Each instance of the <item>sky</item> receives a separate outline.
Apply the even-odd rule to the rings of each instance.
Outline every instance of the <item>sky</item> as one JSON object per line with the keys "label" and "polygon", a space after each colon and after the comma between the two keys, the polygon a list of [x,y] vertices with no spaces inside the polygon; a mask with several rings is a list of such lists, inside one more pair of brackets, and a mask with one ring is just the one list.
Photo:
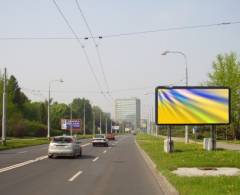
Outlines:
{"label": "sky", "polygon": [[[208,79],[208,75],[212,70],[212,63],[218,54],[236,52],[239,58],[240,50],[239,38],[240,32],[240,24],[219,26],[208,28],[180,30],[117,37],[103,37],[106,35],[187,26],[240,21],[240,1],[236,0],[170,0],[166,1],[160,0],[123,0],[119,1],[107,0],[78,0],[79,4],[92,31],[95,36],[103,36],[102,39],[96,39],[103,67],[109,87],[110,95],[102,95],[101,90],[105,92],[108,90],[102,73],[95,46],[91,40],[81,40],[100,85],[97,83],[86,60],[83,50],[76,39],[18,40],[1,40],[1,38],[19,38],[28,37],[39,38],[60,37],[73,38],[73,35],[56,8],[52,0],[0,0],[0,68],[2,72],[5,66],[9,75],[12,74],[16,76],[22,89],[32,101],[38,101],[46,99],[49,82],[62,78],[64,83],[51,82],[51,96],[55,101],[69,103],[76,97],[84,97],[89,99],[92,104],[100,106],[106,112],[110,112],[114,115],[114,99],[134,97],[140,98],[142,103],[142,118],[146,118],[154,105],[154,90],[157,85],[185,85],[185,62],[183,56],[175,54],[161,55],[165,50],[184,52],[187,57],[189,73],[189,85],[195,86],[200,84]],[[79,37],[90,36],[83,20],[77,8],[75,0],[56,0],[70,24]]]}

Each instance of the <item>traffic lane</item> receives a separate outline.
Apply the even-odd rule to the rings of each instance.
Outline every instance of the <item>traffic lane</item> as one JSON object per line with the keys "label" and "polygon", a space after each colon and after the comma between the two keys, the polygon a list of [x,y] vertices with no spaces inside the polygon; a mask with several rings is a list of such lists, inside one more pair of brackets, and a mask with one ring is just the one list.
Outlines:
{"label": "traffic lane", "polygon": [[[0,169],[6,167],[20,163],[30,160],[38,158],[40,156],[47,155],[48,149],[48,144],[44,144],[42,145],[32,146],[21,148],[16,149],[12,149],[0,151]],[[90,139],[82,139],[81,141],[81,145],[85,145],[86,143],[90,142]]]}
{"label": "traffic lane", "polygon": [[86,171],[73,182],[72,182],[68,188],[69,190],[72,189],[70,194],[78,194],[79,191],[84,192],[79,194],[98,195],[144,195],[148,194],[155,195],[163,194],[161,189],[155,178],[150,171],[141,155],[138,150],[135,144],[133,136],[125,136],[120,140],[118,144],[110,149],[93,164],[89,165],[87,172]]}
{"label": "traffic lane", "polygon": [[[88,167],[93,163],[92,160],[103,153],[107,149],[104,147],[92,147],[92,145],[88,145],[83,148],[83,156],[77,159],[65,158],[47,159],[34,163],[12,170],[0,174],[0,194],[51,194],[71,194],[71,188],[68,188],[70,182],[69,179],[73,177],[77,172],[82,171],[84,172],[89,169]],[[79,194],[78,191],[77,189],[77,194]]]}

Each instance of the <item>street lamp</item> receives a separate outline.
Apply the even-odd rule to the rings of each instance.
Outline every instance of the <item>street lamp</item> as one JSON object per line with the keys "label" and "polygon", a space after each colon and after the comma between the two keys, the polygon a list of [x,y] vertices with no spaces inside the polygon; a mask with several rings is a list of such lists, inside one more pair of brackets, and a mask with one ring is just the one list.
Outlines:
{"label": "street lamp", "polygon": [[[183,56],[185,61],[185,66],[186,82],[186,86],[188,86],[188,63],[186,54],[180,51],[166,51],[162,53],[162,55],[173,54],[178,54]],[[188,126],[185,126],[185,143],[189,143],[188,128]]]}
{"label": "street lamp", "polygon": [[170,53],[182,55],[184,57],[185,63],[185,67],[186,81],[186,86],[188,86],[188,63],[186,54],[180,51],[166,51],[162,53],[162,55],[166,55]]}
{"label": "street lamp", "polygon": [[50,127],[51,129],[50,124],[50,98],[51,84],[55,82],[61,82],[59,83],[65,82],[61,79],[57,80],[55,80],[49,81],[49,89],[48,93],[49,91],[48,98],[48,127],[47,138],[50,139]]}

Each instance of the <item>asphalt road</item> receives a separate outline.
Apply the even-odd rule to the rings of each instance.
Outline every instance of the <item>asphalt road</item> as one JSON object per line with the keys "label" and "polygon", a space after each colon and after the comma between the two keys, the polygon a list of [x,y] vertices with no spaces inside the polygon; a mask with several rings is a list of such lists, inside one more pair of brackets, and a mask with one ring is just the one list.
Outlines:
{"label": "asphalt road", "polygon": [[83,146],[83,156],[77,159],[67,158],[47,159],[47,145],[36,146],[18,149],[4,151],[0,152],[0,194],[9,195],[40,195],[47,194],[70,195],[150,195],[163,194],[159,186],[146,164],[135,144],[133,135],[118,137],[116,141],[110,142],[110,147],[94,147],[90,144],[88,144],[89,140],[84,140],[82,144]]}

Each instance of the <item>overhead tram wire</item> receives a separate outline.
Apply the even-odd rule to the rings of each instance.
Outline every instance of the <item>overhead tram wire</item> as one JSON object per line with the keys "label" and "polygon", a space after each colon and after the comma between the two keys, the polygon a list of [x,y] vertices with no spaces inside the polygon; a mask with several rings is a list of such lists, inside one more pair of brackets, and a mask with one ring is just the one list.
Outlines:
{"label": "overhead tram wire", "polygon": [[[75,40],[73,39],[84,40],[90,38],[98,39],[109,38],[125,37],[130,36],[144,34],[154,33],[161,32],[178,31],[196,29],[211,28],[215,27],[231,25],[235,25],[240,24],[240,21],[230,22],[226,22],[214,23],[210,24],[196,25],[183,26],[175,27],[164,28],[149,30],[143,31],[129,32],[123,33],[109,34],[96,36],[90,37],[84,36],[86,37],[77,37],[73,38],[69,37],[0,37],[0,40],[44,40]],[[78,35],[75,33],[74,33],[74,34]],[[52,0],[54,1],[56,0]]]}
{"label": "overhead tram wire", "polygon": [[99,46],[96,41],[89,24],[88,23],[86,18],[83,12],[83,10],[82,10],[78,0],[75,0],[78,10],[81,16],[82,17],[85,24],[91,37],[91,39],[93,42],[93,43],[95,46],[96,51],[99,63],[101,68],[101,72],[102,72],[105,84],[107,88],[107,93],[113,100],[113,98],[110,93],[109,86],[105,72],[100,53]]}
{"label": "overhead tram wire", "polygon": [[70,30],[81,47],[85,56],[86,59],[91,71],[98,86],[101,92],[106,99],[107,100],[108,100],[103,91],[100,83],[94,71],[93,67],[91,63],[88,55],[85,49],[85,48],[84,44],[80,41],[80,39],[73,29],[68,20],[64,14],[60,7],[55,0],[52,0],[55,6],[62,17]]}
{"label": "overhead tram wire", "polygon": [[237,22],[225,22],[217,23],[207,24],[199,25],[185,26],[175,27],[165,28],[150,30],[142,31],[130,32],[126,33],[112,34],[100,36],[97,38],[112,38],[126,36],[130,36],[144,34],[152,33],[163,32],[173,31],[184,30],[196,29],[207,28],[215,27],[220,26],[231,25],[240,24],[240,21],[235,21]]}

